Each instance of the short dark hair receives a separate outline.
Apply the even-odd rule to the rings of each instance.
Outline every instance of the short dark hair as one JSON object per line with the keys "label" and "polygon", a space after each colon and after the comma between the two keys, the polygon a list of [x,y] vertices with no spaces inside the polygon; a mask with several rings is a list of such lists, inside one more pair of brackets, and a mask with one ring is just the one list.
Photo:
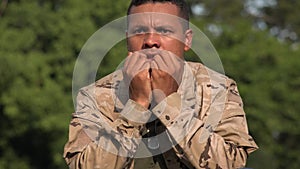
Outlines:
{"label": "short dark hair", "polygon": [[127,15],[130,15],[130,11],[133,6],[137,6],[142,5],[148,3],[166,3],[168,2],[173,4],[177,6],[180,10],[180,17],[188,21],[189,21],[189,7],[185,1],[186,0],[131,0],[131,2],[129,6],[127,11]]}

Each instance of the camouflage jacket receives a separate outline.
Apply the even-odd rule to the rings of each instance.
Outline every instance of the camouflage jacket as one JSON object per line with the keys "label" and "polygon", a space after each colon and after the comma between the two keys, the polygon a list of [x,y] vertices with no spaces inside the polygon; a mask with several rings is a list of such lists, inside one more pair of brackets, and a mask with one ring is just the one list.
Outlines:
{"label": "camouflage jacket", "polygon": [[258,147],[252,138],[248,133],[248,129],[242,101],[234,81],[227,77],[211,70],[199,63],[185,62],[183,78],[177,92],[170,95],[157,105],[148,110],[128,98],[128,92],[122,80],[122,71],[117,71],[80,90],[77,99],[76,110],[72,117],[69,128],[69,139],[64,148],[64,157],[70,168],[77,169],[106,168],[110,169],[117,168],[152,168],[212,168],[220,168],[224,169],[244,167],[249,153],[254,152]]}

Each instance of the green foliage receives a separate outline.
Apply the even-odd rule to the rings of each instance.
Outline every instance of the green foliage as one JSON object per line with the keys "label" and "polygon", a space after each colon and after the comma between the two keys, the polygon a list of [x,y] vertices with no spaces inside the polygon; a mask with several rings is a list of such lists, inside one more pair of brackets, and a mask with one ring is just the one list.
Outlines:
{"label": "green foliage", "polygon": [[[250,166],[256,168],[284,168],[289,165],[289,168],[297,168],[299,159],[300,147],[297,143],[299,138],[299,132],[300,128],[299,123],[300,116],[298,112],[300,110],[300,106],[296,104],[296,100],[300,97],[298,93],[300,88],[299,78],[296,72],[299,72],[299,65],[300,63],[298,58],[299,50],[292,50],[289,44],[279,43],[277,39],[271,36],[267,36],[266,32],[263,32],[251,29],[251,26],[237,25],[237,29],[242,28],[243,32],[239,31],[225,31],[223,35],[216,42],[216,46],[221,46],[219,51],[227,74],[235,79],[239,85],[240,92],[244,99],[245,109],[247,113],[248,121],[251,133],[254,137],[261,148],[253,156],[249,162]],[[270,165],[269,160],[275,161]],[[291,153],[286,153],[288,151]],[[254,158],[256,156],[259,158]]]}
{"label": "green foliage", "polygon": [[292,0],[275,0],[276,4],[277,5],[267,6],[261,9],[262,13],[258,18],[264,21],[270,27],[274,28],[276,30],[273,34],[284,40],[295,42],[299,42],[300,26],[300,22],[298,18],[300,14],[299,10],[296,9],[298,9],[300,5],[300,1]]}
{"label": "green foliage", "polygon": [[1,138],[0,145],[0,168],[17,168],[21,169],[48,168],[67,168],[62,156],[63,148],[68,136],[68,124],[71,114],[74,110],[72,100],[72,76],[75,60],[85,42],[99,27],[115,18],[125,15],[125,10],[128,2],[120,1],[101,1],[87,2],[76,0],[63,1],[59,0],[47,1],[33,0],[35,1],[26,1],[21,0],[9,2],[0,20],[0,73],[1,77],[0,82],[0,115],[1,121],[0,125],[1,129],[0,134]]}
{"label": "green foliage", "polygon": [[[63,147],[68,137],[68,123],[74,109],[72,101],[72,78],[75,61],[83,45],[97,29],[113,20],[125,15],[129,1],[117,0],[113,1],[105,0],[98,1],[62,0],[35,0],[29,1],[18,0],[9,2],[6,9],[0,7],[2,14],[0,21],[0,117],[0,168],[34,169],[39,168],[67,168],[62,157]],[[272,16],[272,23],[266,20],[268,27],[264,30],[254,28],[258,16],[252,16],[245,12],[244,5],[245,1],[203,1],[202,3],[206,10],[205,16],[193,15],[192,22],[205,32],[212,41],[222,60],[226,74],[235,79],[238,83],[239,89],[244,101],[250,131],[260,147],[258,151],[251,155],[248,162],[248,166],[254,168],[298,168],[300,149],[298,142],[300,138],[300,113],[300,106],[297,102],[300,98],[300,73],[299,47],[297,43],[281,42],[270,34],[269,30],[275,26],[282,28],[290,26],[292,31],[299,33],[300,28],[296,15],[297,7],[280,0],[275,6],[263,8],[264,14]],[[126,42],[123,40],[110,50],[99,67],[97,79],[115,70],[120,63],[126,56]],[[197,60],[192,52],[188,52],[188,59]],[[199,4],[199,1],[189,0],[191,5]],[[217,28],[217,32],[210,27]]]}
{"label": "green foliage", "polygon": [[[257,16],[252,16],[244,13],[245,9],[241,8],[239,13],[236,8],[228,9],[232,6],[221,5],[226,1],[218,3],[214,1],[202,1],[207,13],[202,16],[195,16],[192,21],[199,26],[211,39],[220,56],[227,75],[235,79],[238,83],[239,89],[243,99],[247,115],[250,132],[254,137],[260,148],[258,151],[250,155],[248,162],[248,166],[252,168],[296,168],[300,165],[299,161],[300,145],[297,143],[300,137],[300,114],[299,116],[300,107],[297,101],[300,97],[299,92],[300,81],[299,74],[300,70],[299,49],[299,44],[285,41],[278,35],[273,33],[274,25],[284,29],[287,25],[291,25],[294,31],[300,28],[296,21],[287,16],[294,16],[293,12],[298,8],[285,1],[278,1],[278,5],[270,7],[275,11],[286,11],[271,14],[274,19],[289,18],[284,24],[274,23],[264,30],[256,28],[256,22]],[[213,25],[222,31],[218,34],[207,25]],[[211,6],[212,2],[217,5]],[[236,15],[232,15],[233,10]],[[232,11],[228,13],[223,11]],[[215,13],[210,11],[216,11]]]}

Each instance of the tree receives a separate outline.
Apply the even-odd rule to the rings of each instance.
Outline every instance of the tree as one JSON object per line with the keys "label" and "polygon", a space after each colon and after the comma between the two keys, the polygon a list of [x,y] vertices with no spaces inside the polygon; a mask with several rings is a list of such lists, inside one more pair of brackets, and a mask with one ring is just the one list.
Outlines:
{"label": "tree", "polygon": [[[117,0],[113,1],[105,0],[88,2],[77,0],[34,0],[30,1],[20,0],[11,1],[6,5],[0,6],[0,90],[0,137],[0,168],[17,168],[21,169],[50,168],[66,168],[66,164],[62,158],[63,146],[67,140],[68,124],[74,109],[72,101],[72,77],[75,62],[84,44],[96,30],[113,20],[125,15],[129,1]],[[227,1],[205,0],[201,1],[189,0],[193,13],[191,21],[202,30],[211,39],[223,62],[226,74],[236,80],[245,105],[250,130],[261,149],[249,157],[248,166],[254,168],[299,168],[299,124],[300,119],[299,114],[300,108],[298,103],[300,86],[299,71],[299,48],[295,40],[281,42],[274,36],[278,27],[280,32],[286,30],[299,34],[299,24],[296,16],[298,1],[280,1],[262,6],[254,6],[258,13],[249,12],[249,3],[255,0],[239,1]],[[126,51],[124,40],[111,49],[101,64],[97,79],[113,71],[123,59]]]}
{"label": "tree", "polygon": [[128,2],[122,1],[94,1],[87,3],[83,1],[75,0],[53,0],[49,1],[37,0],[29,1],[20,0],[16,1],[11,1],[7,4],[7,8],[1,8],[0,29],[0,60],[1,64],[0,69],[1,76],[0,83],[1,90],[0,97],[0,105],[1,129],[0,134],[1,138],[0,145],[0,168],[15,168],[24,169],[28,168],[32,169],[37,168],[67,168],[62,157],[63,147],[67,139],[68,124],[71,114],[74,110],[72,100],[72,74],[76,58],[86,40],[102,25],[114,19],[126,14],[125,10]]}
{"label": "tree", "polygon": [[243,96],[245,108],[247,114],[250,131],[261,148],[249,158],[249,166],[255,168],[297,168],[299,165],[299,158],[298,156],[300,147],[297,143],[299,136],[299,127],[298,122],[300,118],[298,112],[300,107],[294,103],[300,98],[297,92],[299,90],[300,82],[296,72],[299,72],[298,68],[300,63],[298,58],[299,50],[293,50],[289,44],[280,43],[275,37],[268,36],[268,32],[262,32],[257,30],[251,29],[251,26],[237,25],[236,30],[227,31],[226,29],[219,39],[215,42],[216,46],[221,46],[219,52],[221,57],[227,74],[238,82],[241,95]]}
{"label": "tree", "polygon": [[[192,22],[200,27],[212,41],[222,60],[226,74],[235,79],[238,83],[241,94],[243,98],[248,119],[250,131],[261,148],[251,156],[248,162],[248,166],[254,168],[298,168],[299,164],[298,154],[300,149],[297,143],[299,136],[299,122],[300,117],[297,113],[300,109],[296,103],[299,98],[299,86],[300,82],[298,77],[299,59],[297,59],[300,52],[299,47],[295,42],[298,40],[292,37],[298,37],[297,29],[299,29],[298,20],[294,19],[296,15],[297,3],[292,3],[288,1],[261,1],[259,5],[255,0],[232,2],[224,1],[220,2],[212,1],[191,1],[193,14]],[[228,4],[237,3],[236,7]],[[288,36],[281,36],[285,33]]]}
{"label": "tree", "polygon": [[284,40],[294,42],[299,42],[300,28],[300,22],[297,16],[299,16],[300,14],[299,10],[296,9],[300,6],[300,2],[295,0],[274,0],[274,1],[273,5],[263,7],[261,10],[261,14],[257,16],[259,20],[261,20],[266,23],[271,30],[271,33],[276,36],[282,40]]}

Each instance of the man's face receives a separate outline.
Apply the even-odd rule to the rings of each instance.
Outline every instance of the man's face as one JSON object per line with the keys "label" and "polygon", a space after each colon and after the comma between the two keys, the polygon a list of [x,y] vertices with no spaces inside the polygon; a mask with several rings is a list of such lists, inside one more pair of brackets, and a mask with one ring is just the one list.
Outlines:
{"label": "man's face", "polygon": [[131,9],[130,14],[135,14],[129,16],[127,36],[128,51],[133,52],[145,49],[158,49],[165,50],[169,51],[173,53],[177,56],[183,59],[184,55],[184,51],[189,50],[191,43],[192,38],[192,34],[191,30],[185,30],[183,27],[183,19],[179,17],[179,9],[176,5],[169,3],[148,3],[141,5],[137,6],[133,6]]}

